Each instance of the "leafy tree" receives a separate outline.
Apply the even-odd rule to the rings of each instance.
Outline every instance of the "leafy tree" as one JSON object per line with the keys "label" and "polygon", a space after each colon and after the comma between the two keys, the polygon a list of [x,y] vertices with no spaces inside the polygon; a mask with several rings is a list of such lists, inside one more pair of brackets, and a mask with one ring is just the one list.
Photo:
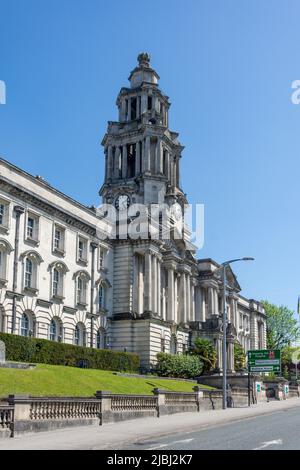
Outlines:
{"label": "leafy tree", "polygon": [[294,312],[290,310],[285,306],[277,306],[266,301],[262,301],[264,307],[266,312],[267,320],[267,347],[270,349],[281,349],[286,346],[290,346],[293,341],[297,340],[300,336],[300,329],[298,325],[298,322],[294,316]]}
{"label": "leafy tree", "polygon": [[217,353],[212,342],[210,340],[202,338],[196,338],[192,347],[189,352],[193,355],[197,355],[203,364],[203,374],[208,373],[216,367]]}
{"label": "leafy tree", "polygon": [[236,341],[234,344],[234,367],[236,371],[241,369],[245,368],[246,362],[246,357],[244,349],[240,343]]}

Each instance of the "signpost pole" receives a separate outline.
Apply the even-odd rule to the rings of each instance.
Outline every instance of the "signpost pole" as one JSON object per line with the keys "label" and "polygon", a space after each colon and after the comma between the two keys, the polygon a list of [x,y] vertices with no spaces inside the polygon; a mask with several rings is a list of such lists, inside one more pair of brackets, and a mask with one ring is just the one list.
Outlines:
{"label": "signpost pole", "polygon": [[248,353],[248,405],[250,408],[250,371],[249,356],[249,351]]}

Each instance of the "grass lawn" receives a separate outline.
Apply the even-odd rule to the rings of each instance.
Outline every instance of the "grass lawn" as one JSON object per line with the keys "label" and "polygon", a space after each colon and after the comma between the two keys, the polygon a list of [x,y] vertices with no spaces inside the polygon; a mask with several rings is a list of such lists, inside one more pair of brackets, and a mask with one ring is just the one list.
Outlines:
{"label": "grass lawn", "polygon": [[87,369],[81,369],[72,367],[45,365],[47,364],[38,364],[35,369],[27,370],[0,368],[0,397],[5,397],[10,394],[22,393],[34,396],[93,396],[97,390],[106,390],[115,393],[140,394],[151,394],[152,389],[156,387],[161,389],[173,391],[192,391],[193,383],[176,380],[163,380],[148,378],[122,377],[115,375],[110,371]]}

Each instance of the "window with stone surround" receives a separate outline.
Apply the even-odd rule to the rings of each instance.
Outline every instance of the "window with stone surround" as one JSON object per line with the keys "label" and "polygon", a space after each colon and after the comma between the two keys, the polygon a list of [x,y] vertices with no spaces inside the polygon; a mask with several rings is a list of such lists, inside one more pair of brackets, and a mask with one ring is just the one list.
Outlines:
{"label": "window with stone surround", "polygon": [[75,327],[74,334],[74,344],[78,346],[85,346],[86,344],[86,329],[85,325],[81,322],[78,322]]}
{"label": "window with stone surround", "polygon": [[0,239],[0,286],[6,286],[8,279],[8,262],[9,256],[13,249],[9,242],[3,239]]}
{"label": "window with stone surround", "polygon": [[78,236],[77,243],[77,262],[87,264],[88,260],[88,240],[85,238],[81,236]]}
{"label": "window with stone surround", "polygon": [[23,289],[26,294],[36,295],[38,292],[38,273],[39,267],[43,260],[38,252],[31,250],[32,251],[27,251],[21,255],[23,262]]}
{"label": "window with stone surround", "polygon": [[61,302],[64,298],[64,289],[65,277],[68,270],[67,266],[63,262],[59,261],[52,263],[49,268],[51,277],[51,290],[50,297],[57,301]]}
{"label": "window with stone surround", "polygon": [[7,232],[8,232],[10,222],[9,217],[10,219],[10,202],[2,198],[0,200],[0,230],[6,233]]}
{"label": "window with stone surround", "polygon": [[35,244],[37,244],[39,240],[39,216],[31,212],[27,212],[26,216],[25,239],[28,242]]}
{"label": "window with stone surround", "polygon": [[63,328],[61,319],[58,317],[53,317],[51,320],[49,327],[49,338],[51,341],[55,341],[59,342],[62,341],[62,332]]}
{"label": "window with stone surround", "polygon": [[57,224],[54,224],[53,235],[53,252],[56,254],[60,255],[64,255],[65,253],[65,228]]}
{"label": "window with stone surround", "polygon": [[89,272],[81,270],[83,271],[77,271],[74,275],[73,277],[75,282],[75,302],[76,306],[84,307],[84,309],[87,305],[87,297],[88,283],[90,280]]}

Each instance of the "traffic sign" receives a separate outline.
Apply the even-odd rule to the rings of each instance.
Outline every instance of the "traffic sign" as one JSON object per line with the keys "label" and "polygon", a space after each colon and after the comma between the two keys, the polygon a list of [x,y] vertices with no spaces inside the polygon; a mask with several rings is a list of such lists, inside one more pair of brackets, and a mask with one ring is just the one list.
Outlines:
{"label": "traffic sign", "polygon": [[281,373],[281,350],[252,350],[248,352],[248,366],[249,372],[274,372]]}

